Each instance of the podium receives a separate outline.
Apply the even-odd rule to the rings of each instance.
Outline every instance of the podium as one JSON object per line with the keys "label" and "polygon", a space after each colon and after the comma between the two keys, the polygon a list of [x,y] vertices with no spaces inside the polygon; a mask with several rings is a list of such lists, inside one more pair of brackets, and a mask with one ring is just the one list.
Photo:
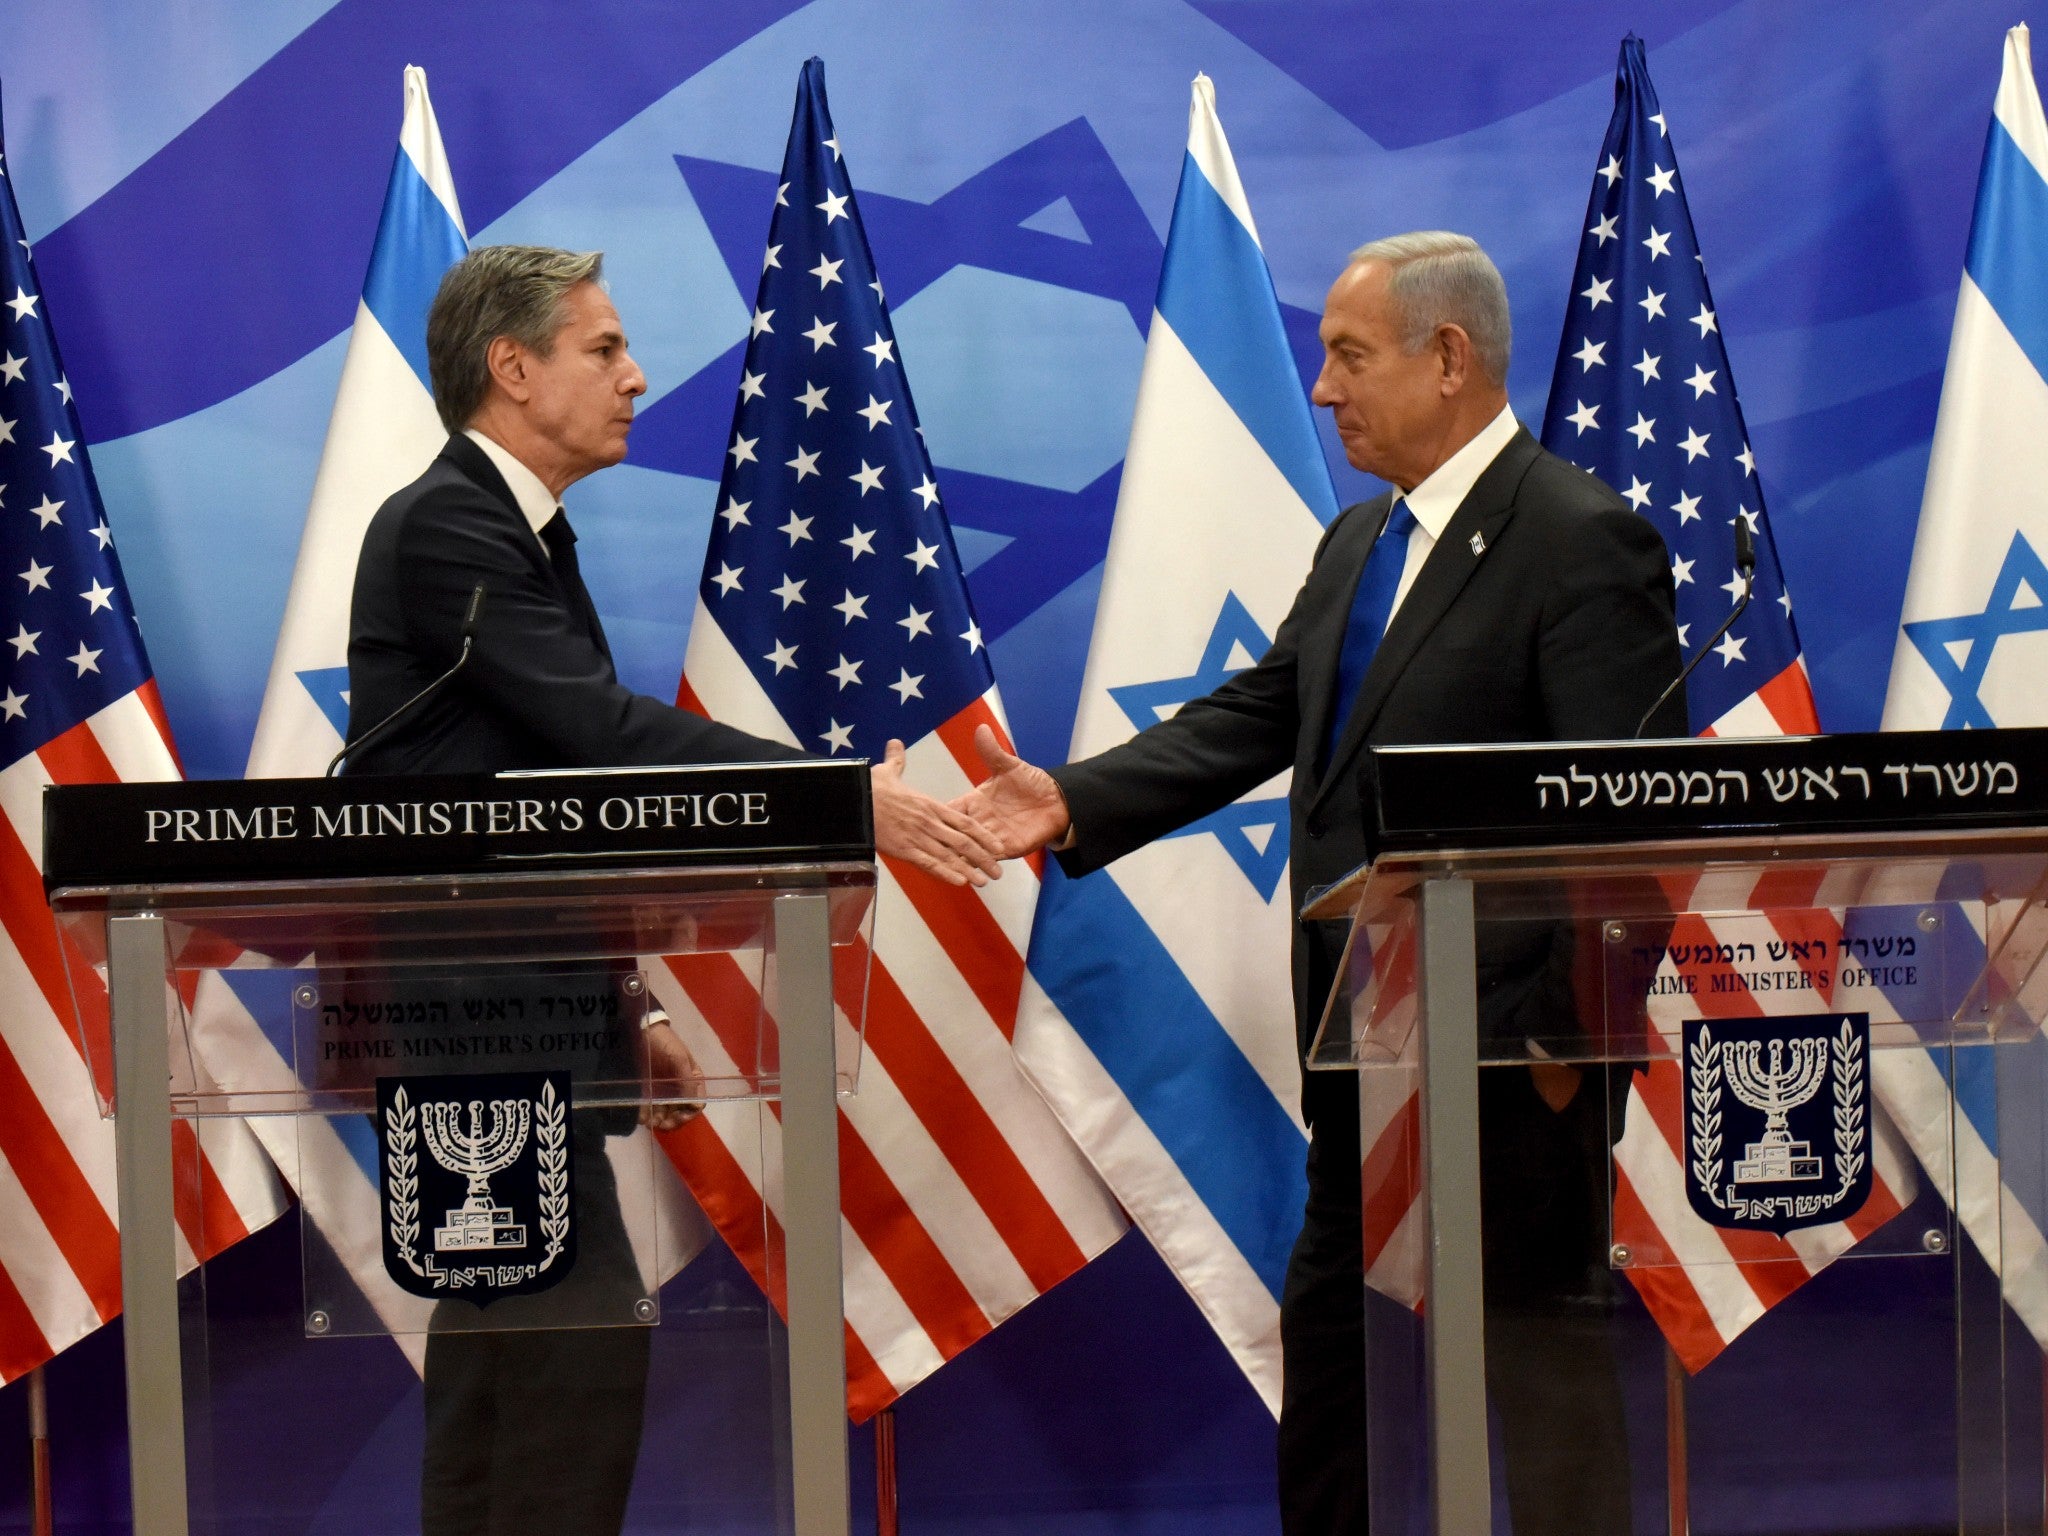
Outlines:
{"label": "podium", "polygon": [[[323,1528],[418,1530],[420,1498],[519,1509],[592,1475],[596,1422],[510,1429],[554,1381],[582,1386],[647,1370],[648,1336],[662,1324],[661,1280],[688,1256],[661,1150],[638,1122],[676,1120],[758,1211],[744,1245],[787,1320],[727,1299],[685,1370],[692,1381],[727,1368],[763,1377],[720,1399],[763,1407],[750,1430],[762,1527],[839,1536],[849,1524],[836,1097],[856,1086],[876,883],[868,776],[861,763],[802,763],[461,777],[94,785],[47,789],[45,875],[86,1057],[115,1128],[134,1531],[157,1536],[237,1525],[224,1508],[244,1435],[211,1428],[209,1371],[316,1372],[320,1349],[374,1349],[386,1376],[401,1350],[428,1378],[424,1463],[377,1465],[367,1431],[359,1460],[393,1483],[376,1516],[329,1507]],[[209,1318],[203,1272],[180,1282],[209,1134],[226,1120],[250,1126],[299,1198],[301,1269],[291,1318]],[[640,1430],[635,1393],[606,1397],[627,1423],[626,1476]],[[689,1448],[666,1445],[640,1462],[669,1470]],[[655,1055],[655,1028],[689,1051]],[[557,1375],[522,1380],[527,1359]],[[402,1399],[390,1422],[418,1423]]]}
{"label": "podium", "polygon": [[1367,1297],[1368,1458],[1375,1534],[1527,1531],[2004,1532],[2043,1528],[2043,1368],[2048,1292],[2038,1195],[2047,1187],[2048,1011],[2048,731],[1991,731],[1791,739],[1377,749],[1361,771],[1362,808],[1374,861],[1308,900],[1303,919],[1344,925],[1339,973],[1310,1050],[1309,1069],[1358,1071]]}

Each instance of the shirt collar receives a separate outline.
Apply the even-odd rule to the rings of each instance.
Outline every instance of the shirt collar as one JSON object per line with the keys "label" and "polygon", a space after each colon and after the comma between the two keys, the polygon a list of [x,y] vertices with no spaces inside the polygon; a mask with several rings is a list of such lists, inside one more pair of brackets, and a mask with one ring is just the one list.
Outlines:
{"label": "shirt collar", "polygon": [[1415,518],[1433,540],[1439,538],[1484,471],[1515,436],[1520,426],[1510,406],[1504,406],[1498,415],[1403,498]]}
{"label": "shirt collar", "polygon": [[503,477],[522,515],[537,537],[561,506],[535,473],[503,446],[476,429],[470,428],[463,433],[484,452]]}

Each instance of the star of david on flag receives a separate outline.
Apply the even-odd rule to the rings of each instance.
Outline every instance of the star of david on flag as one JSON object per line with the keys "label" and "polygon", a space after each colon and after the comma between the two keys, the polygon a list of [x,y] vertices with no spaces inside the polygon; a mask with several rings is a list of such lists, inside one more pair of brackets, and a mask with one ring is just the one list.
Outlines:
{"label": "star of david on flag", "polygon": [[[94,1082],[77,1023],[102,1037],[95,1053],[100,1069],[110,1060],[105,988],[73,992],[41,881],[42,791],[49,784],[170,779],[180,776],[169,732],[91,463],[0,143],[0,608],[0,887],[0,1228],[0,1382],[15,1379],[118,1314],[121,1305],[113,1124],[99,1113],[111,1081]],[[169,1153],[176,1169],[176,1238],[181,1269],[210,1257],[281,1213],[284,1195],[270,1164],[244,1125],[226,1120],[173,1120]]]}
{"label": "star of david on flag", "polygon": [[[805,64],[753,309],[678,702],[755,733],[826,755],[880,758],[892,738],[908,743],[907,781],[948,800],[984,773],[971,744],[979,723],[1008,738],[987,649],[967,589],[853,191],[846,151],[831,123],[820,61]],[[1037,885],[1036,870],[1020,862],[983,890],[953,887],[884,859],[859,1093],[842,1103],[841,1136],[850,1411],[863,1419],[1109,1245],[1125,1228],[1113,1200],[1017,1066],[1010,1048]],[[775,1299],[781,1267],[763,1242],[780,1204],[777,1123],[752,1105],[716,1105],[666,1141],[669,1152],[730,1245]],[[731,956],[686,956],[654,964],[654,989],[707,1070],[750,1058],[761,996]],[[862,999],[841,995],[842,1016]]]}
{"label": "star of david on flag", "polygon": [[[2040,552],[2048,545],[2048,336],[2039,297],[2048,278],[2048,124],[2034,76],[2028,27],[2019,24],[2004,37],[2001,77],[1988,130],[1883,719],[1885,730],[2048,726],[2048,699],[2039,680],[2048,651],[2035,636],[2048,629],[2048,573]],[[2038,1029],[2015,1029],[1998,1044],[1883,1052],[1873,1062],[1873,1083],[1980,1252],[2000,1270],[2006,1300],[2040,1346],[2048,1350],[2048,1204],[2028,1149],[2040,1146],[2048,1045]],[[2004,975],[2028,903],[2009,899],[1999,904],[1952,903],[1943,908],[1943,931],[1959,946],[1950,966],[1957,978],[1975,977],[1986,968],[1986,930],[2001,931],[1997,966],[1986,985],[2010,988],[2016,1011],[2039,1013],[2021,976]]]}
{"label": "star of david on flag", "polygon": [[2016,529],[1993,581],[1988,603],[1981,613],[1901,622],[1903,634],[1949,694],[1949,705],[1940,723],[1942,728],[1994,728],[1996,724],[1983,697],[1989,671],[2001,638],[2048,631],[2048,569],[2024,532]]}
{"label": "star of david on flag", "polygon": [[[1222,607],[1195,671],[1185,676],[1108,687],[1108,692],[1138,731],[1174,714],[1179,706],[1213,691],[1237,672],[1252,664],[1270,647],[1271,639],[1234,592],[1226,592]],[[1288,798],[1284,793],[1247,798],[1166,835],[1174,838],[1215,835],[1262,900],[1271,901],[1284,877],[1289,855],[1290,825]]]}

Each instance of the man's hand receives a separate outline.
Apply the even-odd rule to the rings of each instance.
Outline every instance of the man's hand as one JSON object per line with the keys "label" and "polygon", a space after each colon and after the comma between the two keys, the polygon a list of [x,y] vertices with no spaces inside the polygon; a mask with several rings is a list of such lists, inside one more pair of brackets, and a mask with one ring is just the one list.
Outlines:
{"label": "man's hand", "polygon": [[1003,858],[1017,858],[1064,839],[1072,824],[1062,791],[1048,773],[1005,750],[989,725],[978,726],[974,744],[992,776],[951,804],[978,823]]}
{"label": "man's hand", "polygon": [[[702,1074],[692,1055],[668,1022],[664,1020],[649,1024],[643,1036],[648,1052],[652,1091],[659,1097],[673,1099],[702,1089]],[[643,1106],[641,1121],[657,1132],[674,1130],[699,1114],[705,1106],[700,1102],[669,1102]]]}
{"label": "man's hand", "polygon": [[876,846],[881,853],[904,860],[949,884],[981,886],[1001,875],[996,841],[971,817],[903,783],[906,755],[902,741],[889,741],[884,760],[871,768]]}

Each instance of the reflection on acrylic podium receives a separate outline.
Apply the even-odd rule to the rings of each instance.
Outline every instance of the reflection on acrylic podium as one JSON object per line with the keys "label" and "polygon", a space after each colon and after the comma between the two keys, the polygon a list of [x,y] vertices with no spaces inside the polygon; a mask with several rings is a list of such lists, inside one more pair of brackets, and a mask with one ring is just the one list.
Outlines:
{"label": "reflection on acrylic podium", "polygon": [[[857,1083],[875,884],[866,774],[858,765],[805,764],[482,778],[99,786],[49,792],[46,870],[87,1056],[117,1129],[134,1530],[154,1536],[191,1531],[614,1528],[628,1505],[689,1528],[844,1533],[848,1520],[836,1097]],[[205,1138],[226,1117],[247,1121],[298,1193],[299,1283],[212,1296],[203,1269],[179,1281],[178,1185],[201,1171],[169,1156],[175,1117]],[[667,1164],[695,1152],[758,1202],[751,1229],[724,1228],[769,1295],[748,1281]],[[290,1417],[318,1448],[278,1446],[264,1413]]]}
{"label": "reflection on acrylic podium", "polygon": [[1376,860],[1308,904],[1344,953],[1310,1067],[1358,1069],[1364,1159],[1369,1433],[1375,1533],[2037,1532],[2043,1526],[2042,1346],[2048,1303],[2038,1195],[2048,1188],[2048,1056],[2039,1021],[2048,1016],[2048,732],[1971,734],[1378,751],[1360,783]]}

